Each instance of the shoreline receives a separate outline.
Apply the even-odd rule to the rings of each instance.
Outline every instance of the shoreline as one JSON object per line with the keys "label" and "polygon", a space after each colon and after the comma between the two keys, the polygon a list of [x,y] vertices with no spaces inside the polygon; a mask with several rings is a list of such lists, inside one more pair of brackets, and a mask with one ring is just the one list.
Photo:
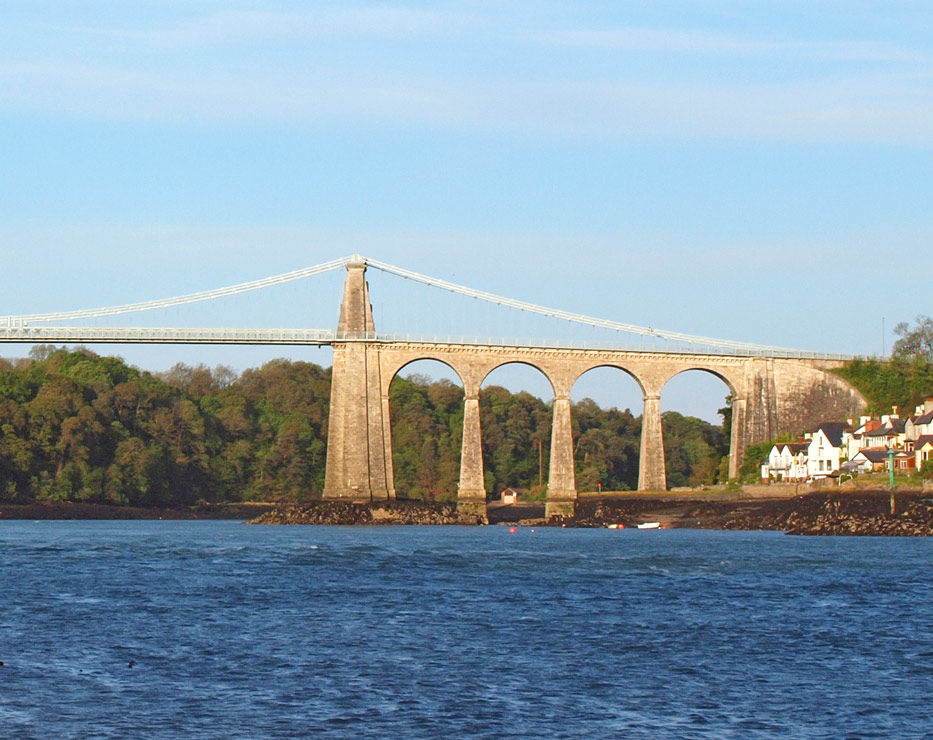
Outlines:
{"label": "shoreline", "polygon": [[0,504],[0,520],[180,520],[249,519],[276,508],[279,504],[267,503],[205,504],[188,507],[142,507],[76,502],[57,502],[41,501],[21,504]]}
{"label": "shoreline", "polygon": [[388,525],[454,525],[505,524],[518,526],[592,528],[632,528],[643,522],[658,522],[659,528],[727,530],[771,530],[797,534],[914,536],[933,536],[933,493],[916,490],[896,492],[896,514],[891,516],[889,491],[835,489],[803,493],[766,496],[766,492],[703,491],[647,492],[581,496],[577,502],[575,516],[544,518],[544,502],[528,502],[504,506],[494,502],[487,508],[488,518],[458,512],[454,503],[403,500],[367,504],[317,500],[299,504],[252,503],[202,505],[184,508],[150,508],[81,503],[45,502],[0,505],[0,520],[241,520],[248,524],[335,525],[357,526]]}

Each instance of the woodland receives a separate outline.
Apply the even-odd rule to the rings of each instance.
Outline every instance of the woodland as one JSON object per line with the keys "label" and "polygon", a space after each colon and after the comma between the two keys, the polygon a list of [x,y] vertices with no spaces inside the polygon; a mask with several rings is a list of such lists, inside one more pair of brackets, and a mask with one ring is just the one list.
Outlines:
{"label": "woodland", "polygon": [[[165,373],[151,373],[83,348],[68,350],[43,345],[35,347],[28,358],[0,361],[0,502],[75,501],[157,507],[245,501],[302,501],[320,497],[324,483],[331,370],[309,363],[278,359],[238,374],[227,368],[177,365]],[[395,480],[399,497],[440,500],[456,499],[463,411],[463,388],[448,381],[415,376],[395,378],[390,394]],[[482,390],[480,403],[487,491],[495,497],[508,486],[542,498],[547,479],[551,421],[551,405],[527,393],[491,386]],[[578,490],[633,490],[637,484],[641,419],[627,410],[603,409],[587,398],[572,405]],[[702,485],[722,481],[727,466],[729,406],[722,410],[726,428],[674,412],[662,414],[669,486]]]}

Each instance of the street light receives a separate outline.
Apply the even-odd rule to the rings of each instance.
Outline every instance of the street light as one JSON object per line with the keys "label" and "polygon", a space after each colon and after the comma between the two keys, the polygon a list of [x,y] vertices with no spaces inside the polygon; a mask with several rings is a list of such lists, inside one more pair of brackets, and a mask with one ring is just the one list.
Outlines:
{"label": "street light", "polygon": [[895,515],[895,485],[894,462],[895,452],[892,446],[888,451],[889,477],[890,501],[890,506],[891,516]]}

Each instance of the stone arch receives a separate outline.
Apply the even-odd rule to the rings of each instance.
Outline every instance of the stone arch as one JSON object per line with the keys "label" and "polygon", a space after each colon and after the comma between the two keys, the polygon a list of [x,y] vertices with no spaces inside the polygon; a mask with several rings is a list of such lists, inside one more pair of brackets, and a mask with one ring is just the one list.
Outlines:
{"label": "stone arch", "polygon": [[[518,487],[532,490],[550,480],[550,464],[552,455],[553,419],[553,406],[548,407],[557,397],[555,384],[546,367],[522,357],[514,357],[501,360],[497,358],[484,367],[482,374],[480,400],[483,434],[483,452],[486,490],[496,495],[503,487]],[[487,387],[491,381],[495,384],[495,373],[511,366],[519,366],[530,370],[545,381],[545,387],[535,392],[520,391],[516,393],[505,391],[510,399],[507,407],[503,405],[504,398],[494,396],[500,392]],[[547,398],[547,390],[551,391],[551,397]],[[498,406],[500,414],[494,412]]]}
{"label": "stone arch", "polygon": [[[600,370],[608,370],[625,377],[624,383],[631,382],[638,393],[638,403],[631,405],[622,412],[621,406],[616,409],[617,418],[609,408],[600,408],[602,418],[610,423],[609,429],[588,425],[590,409],[582,405],[586,399],[578,400],[573,408],[574,450],[574,463],[575,481],[579,489],[584,491],[636,489],[638,483],[641,427],[635,426],[645,394],[644,386],[636,373],[623,365],[609,361],[588,363],[584,366],[575,368],[571,390],[573,392],[584,377]],[[590,460],[591,454],[596,460]]]}
{"label": "stone arch", "polygon": [[552,397],[557,396],[557,387],[552,373],[548,371],[547,363],[536,363],[528,359],[518,357],[513,359],[511,358],[501,360],[497,360],[483,368],[479,382],[480,387],[488,380],[490,375],[496,371],[510,365],[520,365],[532,368],[537,371],[547,380],[552,392]]}
{"label": "stone arch", "polygon": [[[464,403],[464,382],[456,367],[443,359],[429,356],[413,356],[406,359],[386,375],[387,382],[383,397],[383,419],[385,440],[387,476],[395,492],[406,498],[423,498],[427,500],[455,500],[458,491],[462,451],[462,418]],[[457,382],[444,378],[432,382],[426,393],[418,387],[418,383],[406,388],[397,386],[393,394],[393,384],[402,378],[402,372],[419,363],[438,363],[452,372]],[[411,403],[408,423],[400,427],[404,406],[397,405],[405,398]],[[442,426],[435,426],[432,417],[438,413],[455,423]],[[424,402],[432,411],[427,420],[417,409]]]}
{"label": "stone arch", "polygon": [[693,371],[703,372],[716,377],[724,383],[733,397],[737,396],[741,391],[744,378],[740,376],[744,374],[744,370],[739,374],[734,375],[725,368],[721,367],[708,365],[704,363],[690,363],[686,365],[675,369],[664,378],[660,389],[663,393],[663,388],[674,378],[685,373]]}
{"label": "stone arch", "polygon": [[614,363],[610,361],[601,361],[597,362],[587,363],[581,366],[575,367],[571,387],[577,383],[583,376],[593,370],[603,368],[607,368],[621,371],[635,381],[643,396],[645,393],[645,386],[640,376],[631,368],[619,363]]}
{"label": "stone arch", "polygon": [[[719,465],[723,448],[715,449],[719,444],[723,444],[714,430],[710,429],[710,434],[715,436],[714,447],[710,457],[702,456],[702,459],[693,459],[687,456],[682,448],[672,443],[671,429],[665,429],[662,420],[662,441],[664,445],[665,477],[666,483],[673,486],[684,485],[692,485],[686,473],[700,474],[700,483],[705,484],[714,483],[719,475]],[[733,402],[737,395],[737,386],[732,377],[721,368],[697,362],[680,368],[665,380],[661,392],[661,396],[675,378],[679,378],[689,373],[699,373],[718,379],[725,387],[727,397]],[[729,473],[733,468],[738,469],[731,463],[736,454],[732,447],[733,440],[730,432],[729,438],[723,442],[728,459],[724,462],[729,467],[723,470],[723,474],[732,477]],[[669,417],[668,422],[674,424],[673,420]]]}
{"label": "stone arch", "polygon": [[452,371],[457,377],[461,385],[466,386],[464,369],[457,363],[455,358],[427,352],[411,353],[401,357],[392,357],[389,362],[384,362],[381,373],[383,386],[381,390],[383,395],[387,395],[392,383],[406,367],[416,362],[429,361],[439,362]]}

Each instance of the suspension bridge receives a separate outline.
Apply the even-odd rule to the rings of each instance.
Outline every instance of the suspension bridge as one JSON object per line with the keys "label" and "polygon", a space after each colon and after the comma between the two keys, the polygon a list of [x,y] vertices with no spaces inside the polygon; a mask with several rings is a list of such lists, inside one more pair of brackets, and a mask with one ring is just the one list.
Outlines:
{"label": "suspension bridge", "polygon": [[[574,471],[570,389],[579,377],[595,367],[615,367],[629,374],[639,385],[644,399],[639,476],[639,490],[665,490],[666,482],[659,393],[667,382],[682,371],[700,369],[724,380],[733,399],[729,476],[736,476],[746,446],[832,418],[856,415],[865,404],[858,392],[829,371],[852,357],[700,336],[613,321],[547,307],[470,288],[356,255],[267,278],[166,299],[73,311],[0,316],[0,343],[106,343],[296,345],[333,347],[334,359],[324,497],[367,501],[395,497],[392,463],[389,392],[392,379],[409,363],[427,358],[445,363],[461,378],[465,396],[459,503],[464,510],[486,513],[479,401],[480,384],[496,367],[515,362],[531,365],[543,373],[553,388],[553,419],[547,496],[549,515],[568,512],[577,496]],[[448,334],[377,333],[366,272],[369,268],[477,301],[608,333],[615,341],[496,338]],[[223,299],[283,285],[340,269],[347,270],[337,329],[132,326],[101,325],[93,322]]]}

